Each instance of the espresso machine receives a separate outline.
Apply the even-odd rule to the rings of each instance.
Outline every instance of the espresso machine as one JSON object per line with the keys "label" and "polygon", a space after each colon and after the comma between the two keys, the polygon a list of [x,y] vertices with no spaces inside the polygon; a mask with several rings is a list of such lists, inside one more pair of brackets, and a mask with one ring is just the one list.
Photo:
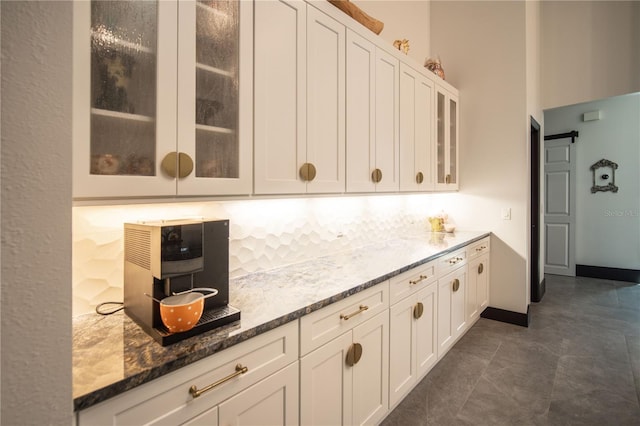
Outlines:
{"label": "espresso machine", "polygon": [[[164,346],[171,344],[240,319],[240,310],[229,305],[229,220],[169,220],[153,222],[124,223],[124,312],[158,342]],[[201,318],[190,330],[172,333],[165,327],[160,316],[160,303],[163,299],[173,295],[187,292],[195,288],[214,288],[218,293],[205,299]]]}

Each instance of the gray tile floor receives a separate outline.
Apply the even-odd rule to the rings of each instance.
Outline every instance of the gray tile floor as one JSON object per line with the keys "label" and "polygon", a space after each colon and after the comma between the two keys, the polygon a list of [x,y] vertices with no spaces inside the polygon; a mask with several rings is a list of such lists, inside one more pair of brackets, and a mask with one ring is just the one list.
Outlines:
{"label": "gray tile floor", "polygon": [[636,284],[581,277],[576,278],[546,275],[547,290],[541,302],[531,304],[532,322],[527,328],[481,318],[384,421],[382,425],[493,425],[640,425],[640,284]]}

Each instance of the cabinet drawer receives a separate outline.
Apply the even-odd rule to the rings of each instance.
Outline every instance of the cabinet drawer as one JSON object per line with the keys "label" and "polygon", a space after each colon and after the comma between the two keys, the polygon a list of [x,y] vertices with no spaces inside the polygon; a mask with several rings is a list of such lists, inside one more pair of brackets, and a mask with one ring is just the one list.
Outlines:
{"label": "cabinet drawer", "polygon": [[451,272],[452,271],[461,266],[466,265],[468,259],[468,255],[467,246],[466,248],[445,255],[437,260],[437,275],[440,277]]}
{"label": "cabinet drawer", "polygon": [[[294,321],[192,364],[87,409],[79,412],[79,426],[88,425],[163,424],[181,424],[203,413],[221,402],[254,384],[298,359],[298,323]],[[247,372],[238,375],[195,398],[189,392],[191,386],[202,389],[235,373],[237,364],[247,367]]]}
{"label": "cabinet drawer", "polygon": [[437,261],[432,261],[420,266],[419,266],[390,279],[390,304],[393,304],[402,299],[420,290],[436,280],[436,265]]}
{"label": "cabinet drawer", "polygon": [[483,239],[468,246],[469,260],[489,252],[490,250],[490,238],[488,237]]}
{"label": "cabinet drawer", "polygon": [[329,341],[388,308],[389,304],[388,297],[389,290],[388,281],[379,284],[305,316],[300,319],[300,346],[301,356],[306,354]]}

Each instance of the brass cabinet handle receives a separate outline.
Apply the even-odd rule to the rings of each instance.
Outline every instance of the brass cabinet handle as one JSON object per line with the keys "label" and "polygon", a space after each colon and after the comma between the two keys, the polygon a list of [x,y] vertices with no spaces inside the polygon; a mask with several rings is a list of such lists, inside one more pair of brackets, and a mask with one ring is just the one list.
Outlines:
{"label": "brass cabinet handle", "polygon": [[236,377],[248,372],[248,367],[237,364],[235,367],[235,372],[199,390],[197,388],[194,384],[190,387],[189,392],[193,398],[196,398],[218,386]]}
{"label": "brass cabinet handle", "polygon": [[454,279],[453,284],[453,292],[457,292],[458,291],[460,286],[460,282],[459,279]]}
{"label": "brass cabinet handle", "polygon": [[299,173],[300,177],[305,181],[309,182],[313,180],[316,176],[317,171],[316,170],[315,166],[311,163],[304,163],[300,168]]}
{"label": "brass cabinet handle", "polygon": [[410,285],[414,285],[419,283],[424,280],[428,278],[429,277],[425,275],[421,275],[420,274],[419,279],[415,280],[411,280],[409,281]]}
{"label": "brass cabinet handle", "polygon": [[447,262],[452,265],[457,263],[465,259],[461,257],[454,257],[456,258],[452,258]]}
{"label": "brass cabinet handle", "polygon": [[381,182],[382,178],[382,172],[380,169],[376,168],[372,173],[371,178],[372,176],[372,180],[374,183],[378,183]]}
{"label": "brass cabinet handle", "polygon": [[359,308],[359,310],[350,314],[340,314],[340,319],[348,320],[349,319],[354,316],[363,312],[370,308],[369,307],[365,305],[360,305]]}
{"label": "brass cabinet handle", "polygon": [[168,175],[173,178],[184,178],[190,175],[193,170],[193,160],[188,154],[180,152],[170,152],[162,159],[161,166],[162,170]]}
{"label": "brass cabinet handle", "polygon": [[423,303],[419,302],[414,306],[413,312],[413,316],[416,320],[417,319],[421,318],[424,312],[424,307]]}
{"label": "brass cabinet handle", "polygon": [[487,248],[486,246],[482,246],[481,247],[474,249],[477,251],[475,252],[480,252]]}
{"label": "brass cabinet handle", "polygon": [[451,183],[451,175],[449,174],[447,174],[445,178],[445,183],[447,184]]}
{"label": "brass cabinet handle", "polygon": [[184,178],[190,175],[193,170],[194,164],[192,158],[188,155],[184,153],[180,152],[178,155],[178,178]]}
{"label": "brass cabinet handle", "polygon": [[416,175],[416,183],[418,184],[422,184],[424,180],[424,176],[422,172],[418,172]]}
{"label": "brass cabinet handle", "polygon": [[349,348],[347,352],[345,361],[348,366],[353,366],[358,363],[361,358],[363,349],[361,344],[357,343],[353,343]]}
{"label": "brass cabinet handle", "polygon": [[484,268],[482,263],[480,263],[478,267],[478,274],[481,274],[483,272]]}

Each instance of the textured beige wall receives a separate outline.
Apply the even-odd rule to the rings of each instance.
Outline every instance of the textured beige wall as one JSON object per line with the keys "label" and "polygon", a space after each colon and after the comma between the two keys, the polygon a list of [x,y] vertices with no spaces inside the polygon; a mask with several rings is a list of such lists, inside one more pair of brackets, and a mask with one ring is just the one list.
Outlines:
{"label": "textured beige wall", "polygon": [[223,201],[73,207],[73,316],[92,313],[98,303],[109,301],[123,301],[123,223],[130,222],[189,217],[222,218],[230,219],[229,264],[230,277],[234,278],[250,273],[267,270],[359,247],[406,233],[412,235],[419,230],[431,229],[426,216],[440,212],[440,194],[383,195]]}
{"label": "textured beige wall", "polygon": [[1,425],[70,425],[72,418],[71,332],[71,39],[72,2],[16,2],[2,1],[1,5],[2,55],[2,154],[2,208],[1,223],[2,245],[2,277],[1,340],[2,360]]}
{"label": "textured beige wall", "polygon": [[640,91],[640,1],[543,1],[542,6],[542,96],[544,109],[551,108],[595,100]]}

